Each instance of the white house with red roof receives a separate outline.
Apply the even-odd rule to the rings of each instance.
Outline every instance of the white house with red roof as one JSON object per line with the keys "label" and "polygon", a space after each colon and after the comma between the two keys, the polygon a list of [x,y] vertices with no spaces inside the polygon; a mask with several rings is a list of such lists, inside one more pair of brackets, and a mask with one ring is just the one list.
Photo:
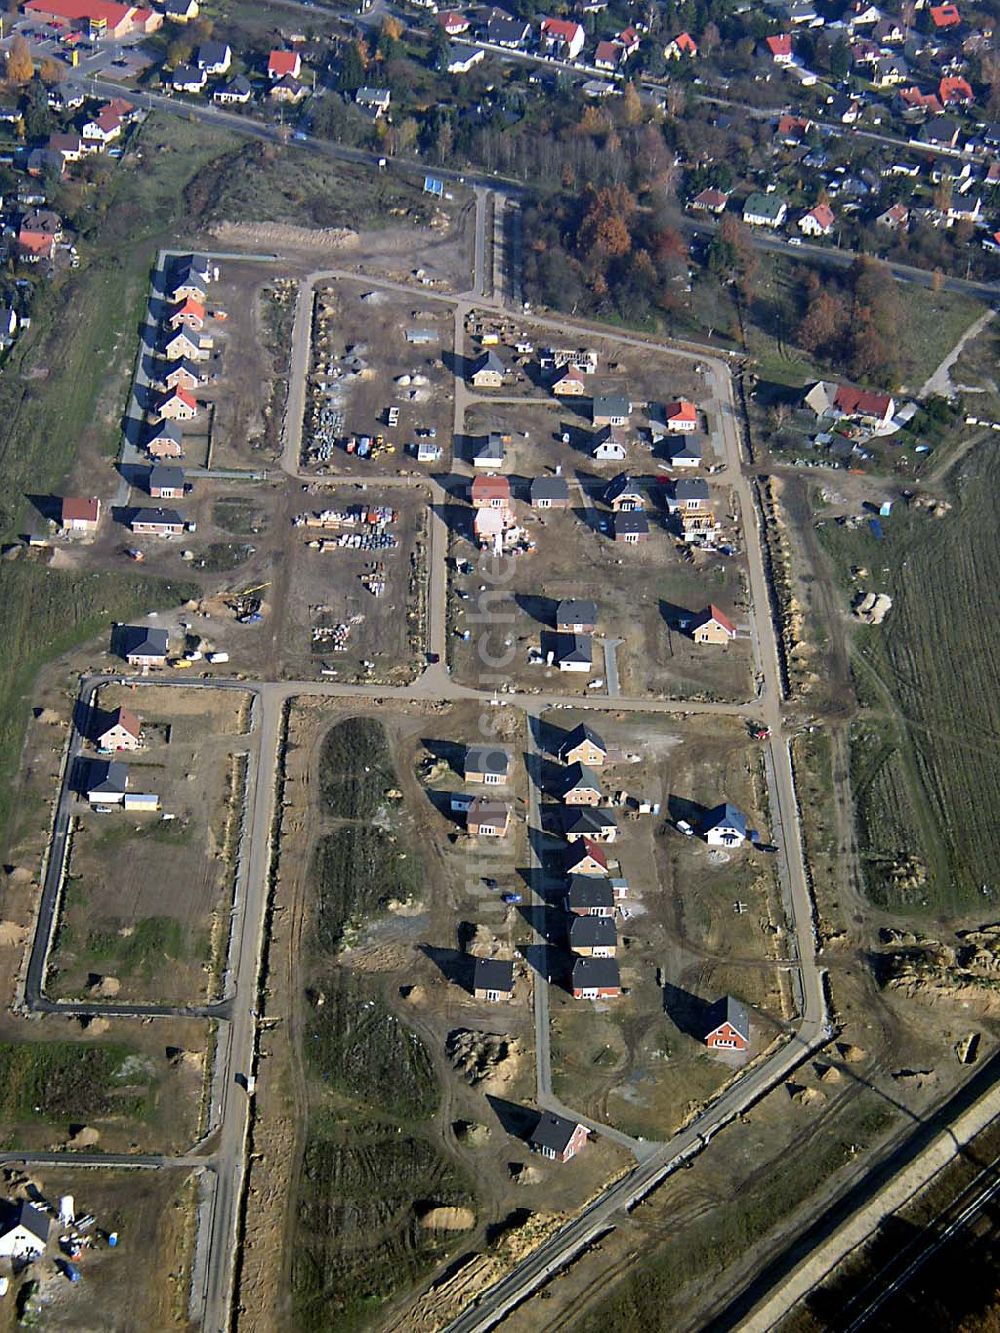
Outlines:
{"label": "white house with red roof", "polygon": [[774,63],[780,65],[787,65],[792,62],[793,54],[793,43],[791,34],[778,34],[765,38],[765,47]]}
{"label": "white house with red roof", "polygon": [[546,18],[540,23],[540,43],[546,50],[558,53],[563,59],[574,60],[582,51],[586,38],[585,30],[579,23],[569,20]]}
{"label": "white house with red roof", "polygon": [[876,434],[889,434],[894,428],[895,403],[891,395],[882,391],[865,389],[857,386],[824,381],[818,381],[808,388],[803,397],[803,404],[813,410],[817,417],[847,418],[869,428]]}
{"label": "white house with red roof", "polygon": [[730,619],[712,603],[701,613],[691,625],[691,634],[694,642],[701,644],[724,644],[737,638],[737,629]]}
{"label": "white house with red roof", "polygon": [[268,77],[272,82],[276,82],[288,76],[296,79],[300,77],[302,65],[301,58],[298,52],[282,50],[271,50],[269,57],[267,71]]}
{"label": "white house with red roof", "polygon": [[437,16],[437,22],[448,36],[453,37],[467,32],[471,26],[468,18],[456,11],[448,11]]}
{"label": "white house with red roof", "polygon": [[687,31],[679,34],[664,47],[664,58],[668,60],[679,60],[685,57],[695,57],[698,52],[698,47],[696,42]]}
{"label": "white house with red roof", "polygon": [[805,235],[812,237],[826,237],[832,234],[836,220],[832,209],[826,203],[820,203],[799,219],[798,226],[800,231]]}
{"label": "white house with red roof", "polygon": [[694,404],[686,400],[675,400],[664,405],[663,414],[664,425],[668,433],[686,434],[695,431],[698,426],[698,409]]}

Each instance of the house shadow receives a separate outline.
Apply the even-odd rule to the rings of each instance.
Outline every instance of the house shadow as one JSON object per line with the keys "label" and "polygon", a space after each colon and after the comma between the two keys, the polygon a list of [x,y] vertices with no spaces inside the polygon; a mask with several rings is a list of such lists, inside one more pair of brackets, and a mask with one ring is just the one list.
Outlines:
{"label": "house shadow", "polygon": [[554,944],[547,943],[535,943],[521,947],[520,952],[522,957],[527,964],[543,981],[565,987],[566,969],[564,952]]}
{"label": "house shadow", "polygon": [[681,796],[670,794],[667,799],[667,817],[674,823],[685,821],[695,828],[699,828],[711,808]]}
{"label": "house shadow", "polygon": [[541,829],[531,826],[528,830],[529,842],[531,847],[541,864],[542,877],[546,879],[551,876],[550,866],[554,858],[562,849],[560,844],[553,844],[553,838],[558,836],[561,831],[557,825],[554,832],[547,827]]}
{"label": "house shadow", "polygon": [[123,432],[126,442],[135,449],[141,448],[144,443],[145,428],[143,415],[140,410],[139,415],[126,415],[123,424]]}
{"label": "house shadow", "polygon": [[[126,481],[130,488],[140,489],[148,495],[151,469],[150,464],[118,463],[116,469],[121,477]],[[129,421],[126,428],[126,435],[128,432],[128,427],[136,423]]]}
{"label": "house shadow", "polygon": [[569,647],[572,635],[561,634],[551,628],[541,631],[540,640],[540,652],[546,664],[553,664],[557,662],[562,652]]}
{"label": "house shadow", "polygon": [[62,518],[62,497],[56,495],[27,493],[25,497],[31,506],[44,521],[59,524]]}
{"label": "house shadow", "polygon": [[472,527],[474,512],[469,506],[448,503],[444,504],[436,503],[432,505],[433,513],[443,521],[448,531],[452,535],[465,537],[471,540],[474,534]]}
{"label": "house shadow", "polygon": [[472,956],[457,948],[446,948],[423,943],[419,947],[422,953],[436,966],[447,981],[460,987],[471,994],[473,990],[473,985],[475,961]]}
{"label": "house shadow", "polygon": [[703,1041],[709,1029],[713,1004],[669,982],[664,981],[661,990],[664,1012],[681,1032],[699,1041]]}
{"label": "house shadow", "polygon": [[425,788],[424,793],[428,801],[436,812],[443,818],[454,824],[457,828],[464,831],[465,827],[465,816],[459,811],[452,809],[451,803],[452,793],[448,791]]}
{"label": "house shadow", "polygon": [[487,1093],[486,1099],[502,1128],[505,1132],[513,1137],[526,1141],[534,1131],[539,1120],[539,1112],[535,1109],[517,1104]]}
{"label": "house shadow", "polygon": [[548,628],[553,627],[555,623],[555,615],[558,604],[558,599],[550,597],[524,593],[514,593],[514,599],[518,607],[542,625]]}
{"label": "house shadow", "polygon": [[133,505],[111,506],[111,515],[113,522],[128,527],[137,511],[137,507]]}
{"label": "house shadow", "polygon": [[444,366],[451,374],[463,380],[467,380],[474,362],[479,357],[471,358],[457,355],[454,350],[446,348],[442,350],[441,359]]}
{"label": "house shadow", "polygon": [[529,717],[529,725],[532,729],[536,746],[546,755],[556,757],[570,733],[566,730],[551,723],[540,717]]}
{"label": "house shadow", "polygon": [[661,598],[659,602],[659,610],[661,618],[669,629],[683,633],[687,632],[697,613],[687,608]]}
{"label": "house shadow", "polygon": [[108,725],[107,720],[111,715],[96,707],[91,703],[78,698],[74,704],[73,713],[73,725],[78,734],[92,741],[96,738],[103,726]]}
{"label": "house shadow", "polygon": [[467,746],[462,743],[436,738],[421,738],[421,744],[435,759],[445,762],[458,778],[464,779],[464,769]]}

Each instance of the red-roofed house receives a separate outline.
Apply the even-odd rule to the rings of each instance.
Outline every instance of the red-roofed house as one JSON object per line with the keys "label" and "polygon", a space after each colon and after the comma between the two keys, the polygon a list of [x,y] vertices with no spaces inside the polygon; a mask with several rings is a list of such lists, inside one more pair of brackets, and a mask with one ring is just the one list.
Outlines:
{"label": "red-roofed house", "polygon": [[18,242],[21,258],[30,263],[52,258],[55,245],[62,233],[60,219],[55,213],[48,210],[33,210],[22,218],[18,236]]}
{"label": "red-roofed house", "polygon": [[478,509],[485,507],[503,509],[509,507],[511,502],[511,490],[508,478],[492,474],[476,476],[471,483],[470,496],[472,505]]}
{"label": "red-roofed house", "polygon": [[736,626],[715,605],[710,605],[693,623],[691,629],[692,637],[697,644],[723,644],[737,638]]}
{"label": "red-roofed house", "polygon": [[698,411],[694,404],[686,400],[675,400],[664,405],[664,422],[667,432],[671,433],[688,434],[698,429]]}
{"label": "red-roofed house", "polygon": [[729,195],[713,187],[708,187],[695,196],[689,205],[692,210],[708,212],[717,215],[724,213]]}
{"label": "red-roofed house", "polygon": [[189,296],[174,309],[169,318],[170,327],[176,330],[182,326],[193,331],[198,331],[203,328],[205,321],[205,306]]}
{"label": "red-roofed house", "polygon": [[630,57],[638,51],[640,43],[639,36],[635,28],[630,26],[620,32],[615,40],[623,48],[626,57]]}
{"label": "red-roofed house", "polygon": [[582,50],[586,39],[585,31],[580,24],[570,20],[547,18],[542,21],[540,27],[540,38],[543,45],[548,51],[557,51],[563,59],[574,60]]}
{"label": "red-roofed house", "polygon": [[98,528],[101,506],[98,498],[63,497],[61,504],[61,527],[66,532],[93,532]]}
{"label": "red-roofed house", "polygon": [[437,15],[438,24],[448,36],[456,36],[465,33],[470,28],[470,21],[460,13],[452,11]]}
{"label": "red-roofed house", "polygon": [[296,51],[272,50],[269,56],[267,71],[269,79],[273,82],[277,81],[288,75],[298,79],[301,72],[301,57]]}
{"label": "red-roofed house", "polygon": [[664,58],[668,60],[678,60],[684,57],[695,57],[698,52],[698,45],[688,32],[682,32],[664,47]]}
{"label": "red-roofed house", "polygon": [[594,64],[596,68],[607,71],[617,70],[627,58],[624,50],[617,42],[609,40],[603,40],[598,43],[595,51]]}
{"label": "red-roofed house", "polygon": [[552,383],[552,393],[558,396],[580,396],[586,392],[586,384],[583,375],[576,365],[567,365],[557,373]]}
{"label": "red-roofed house", "polygon": [[826,237],[832,233],[835,223],[835,216],[830,206],[822,202],[805,214],[798,222],[799,229],[806,235],[814,237]]}
{"label": "red-roofed house", "polygon": [[942,106],[971,106],[975,99],[971,86],[965,78],[956,76],[954,77],[943,77],[939,84],[939,96]]}
{"label": "red-roofed house", "polygon": [[197,404],[195,399],[187,390],[176,388],[166,394],[160,402],[157,410],[157,414],[160,420],[174,420],[181,421],[192,420],[197,414]]}
{"label": "red-roofed house", "polygon": [[943,108],[936,94],[932,93],[923,93],[917,86],[899,90],[897,95],[901,106],[905,111],[928,113],[936,115],[942,113]]}
{"label": "red-roofed house", "polygon": [[936,30],[946,30],[960,25],[961,21],[960,12],[955,4],[948,3],[938,6],[930,6],[929,11],[932,23]]}
{"label": "red-roofed house", "polygon": [[800,145],[804,142],[812,127],[812,123],[808,118],[786,114],[782,114],[777,123],[776,134],[781,142],[790,146]]}
{"label": "red-roofed house", "polygon": [[98,114],[83,125],[81,133],[86,146],[91,151],[98,151],[106,145],[121,135],[123,128],[122,119],[108,108],[103,108]]}
{"label": "red-roofed house", "polygon": [[765,46],[775,64],[784,65],[791,63],[792,57],[792,34],[780,34],[774,36],[770,36],[765,39]]}

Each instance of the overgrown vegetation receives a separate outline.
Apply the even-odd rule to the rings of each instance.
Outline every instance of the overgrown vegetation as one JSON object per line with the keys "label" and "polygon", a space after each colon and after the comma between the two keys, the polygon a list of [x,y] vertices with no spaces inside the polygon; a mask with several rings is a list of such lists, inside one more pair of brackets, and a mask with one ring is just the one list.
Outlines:
{"label": "overgrown vegetation", "polygon": [[332,727],[325,739],[321,759],[321,781],[324,800],[330,813],[341,818],[370,820],[385,802],[385,792],[394,787],[394,770],[383,726],[376,719],[357,717],[348,719]]}
{"label": "overgrown vegetation", "polygon": [[332,954],[338,951],[349,926],[384,912],[390,901],[406,902],[419,890],[420,874],[418,862],[389,834],[374,826],[358,824],[346,827],[326,836],[318,846],[314,864],[314,875],[318,897],[316,931],[316,942],[319,949]]}
{"label": "overgrown vegetation", "polygon": [[126,936],[108,922],[103,929],[89,931],[87,936],[86,953],[96,961],[114,961],[116,975],[128,976],[138,970],[150,976],[167,960],[181,959],[186,953],[183,924],[174,917],[150,917],[138,921]]}
{"label": "overgrown vegetation", "polygon": [[[124,1045],[93,1046],[67,1042],[40,1042],[28,1044],[0,1043],[0,1119],[8,1126],[7,1137],[17,1122],[44,1120],[82,1123],[107,1114],[135,1115],[143,1113],[154,1084],[147,1062]],[[124,1096],[117,1090],[128,1088]]]}

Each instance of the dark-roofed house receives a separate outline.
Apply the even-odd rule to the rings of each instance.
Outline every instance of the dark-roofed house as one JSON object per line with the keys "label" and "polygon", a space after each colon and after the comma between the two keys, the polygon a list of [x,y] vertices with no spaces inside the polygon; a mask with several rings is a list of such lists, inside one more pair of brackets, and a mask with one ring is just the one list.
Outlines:
{"label": "dark-roofed house", "polygon": [[182,429],[178,423],[171,421],[161,421],[154,429],[147,440],[146,445],[147,452],[155,459],[164,458],[179,458],[183,456],[183,434]]}
{"label": "dark-roofed house", "polygon": [[710,811],[703,821],[702,828],[706,843],[713,846],[731,847],[740,845],[747,839],[747,819],[741,810],[730,802],[724,802]]}
{"label": "dark-roofed house", "polygon": [[567,508],[570,500],[568,483],[563,476],[543,476],[532,479],[529,489],[529,498],[532,509]]}
{"label": "dark-roofed house", "polygon": [[489,18],[486,29],[485,40],[494,45],[514,49],[524,46],[531,34],[531,25],[523,20],[510,17],[499,11],[495,11]]}
{"label": "dark-roofed house", "polygon": [[593,728],[586,724],[580,724],[570,732],[561,745],[559,752],[560,759],[567,764],[578,762],[590,767],[601,767],[605,763],[608,751],[605,742]]}
{"label": "dark-roofed house", "polygon": [[569,929],[569,944],[572,952],[581,957],[612,958],[616,956],[617,942],[617,929],[613,917],[587,914],[573,916]]}
{"label": "dark-roofed house", "polygon": [[199,46],[196,53],[196,63],[198,68],[212,75],[222,75],[229,71],[232,59],[231,49],[227,43],[216,41],[206,41]]}
{"label": "dark-roofed house", "polygon": [[107,751],[127,750],[132,751],[139,749],[141,744],[141,723],[138,717],[127,708],[118,707],[112,713],[102,715],[100,729],[95,737],[95,742],[99,749]]}
{"label": "dark-roofed house", "polygon": [[50,1234],[51,1220],[43,1210],[26,1200],[22,1200],[8,1217],[5,1228],[0,1234],[0,1256],[15,1260],[27,1260],[36,1258],[45,1252]]}
{"label": "dark-roofed house", "polygon": [[498,355],[492,350],[488,350],[474,361],[469,377],[471,382],[476,388],[497,388],[502,387],[507,372],[504,364]]}
{"label": "dark-roofed house", "polygon": [[587,806],[594,807],[599,805],[604,797],[600,782],[594,773],[584,765],[577,761],[567,770],[561,795],[564,803],[570,806]]}
{"label": "dark-roofed house", "polygon": [[165,465],[157,464],[148,469],[147,486],[148,492],[152,498],[161,499],[173,499],[182,498],[185,492],[185,476],[182,468]]}
{"label": "dark-roofed house", "polygon": [[88,801],[92,804],[119,804],[123,803],[128,783],[128,766],[115,760],[91,762],[88,767],[85,793]]}
{"label": "dark-roofed house", "polygon": [[477,957],[474,962],[473,993],[477,1000],[492,1002],[507,1000],[511,998],[514,986],[513,961]]}
{"label": "dark-roofed house", "polygon": [[613,918],[615,909],[613,888],[610,880],[603,876],[576,873],[569,876],[565,896],[566,910],[574,915],[596,917]]}
{"label": "dark-roofed house", "polygon": [[608,864],[606,855],[601,846],[589,839],[583,838],[568,847],[564,869],[568,876],[608,876]]}
{"label": "dark-roofed house", "polygon": [[571,843],[586,839],[595,842],[611,843],[617,839],[618,828],[615,819],[608,811],[586,806],[566,809],[563,815],[563,826],[564,836]]}
{"label": "dark-roofed house", "polygon": [[464,775],[467,782],[488,785],[507,785],[510,773],[510,753],[503,746],[485,745],[469,745],[466,750],[464,769]]}
{"label": "dark-roofed house", "polygon": [[139,626],[124,626],[119,630],[120,650],[121,654],[130,665],[143,667],[166,664],[169,640],[168,631],[161,628],[150,628]]}
{"label": "dark-roofed house", "polygon": [[169,365],[162,381],[167,389],[181,388],[191,392],[202,382],[202,376],[196,363],[186,358],[181,357]]}
{"label": "dark-roofed house", "polygon": [[183,534],[185,527],[185,519],[176,511],[171,509],[153,508],[140,508],[132,511],[129,522],[132,533],[161,536],[173,536]]}
{"label": "dark-roofed house", "polygon": [[556,657],[560,671],[587,672],[591,671],[593,660],[593,652],[592,637],[588,634],[560,634]]}
{"label": "dark-roofed house", "polygon": [[676,468],[696,468],[701,466],[703,461],[703,439],[701,435],[691,434],[683,437],[679,442],[670,446],[670,464]]}
{"label": "dark-roofed house", "polygon": [[564,599],[557,604],[555,616],[555,628],[561,632],[580,634],[590,634],[596,629],[597,619],[597,611],[596,602],[590,599]]}
{"label": "dark-roofed house", "polygon": [[574,963],[572,971],[572,991],[575,999],[602,999],[619,997],[621,990],[619,968],[616,959],[603,957],[578,957]]}
{"label": "dark-roofed house", "polygon": [[627,473],[619,473],[609,484],[604,493],[604,500],[615,512],[641,510],[644,504],[642,492],[632,481]]}
{"label": "dark-roofed house", "polygon": [[623,426],[627,424],[631,413],[631,404],[627,396],[613,393],[595,395],[592,401],[592,422],[595,427],[606,426]]}
{"label": "dark-roofed house", "polygon": [[714,1050],[728,1050],[745,1051],[750,1042],[750,1025],[748,1011],[742,1003],[730,996],[725,996],[713,1005],[708,1016],[708,1030],[705,1036],[705,1043],[708,1048]]}
{"label": "dark-roofed house", "polygon": [[511,808],[508,802],[476,797],[470,804],[467,814],[467,828],[470,835],[480,837],[505,837],[509,829],[511,814]]}
{"label": "dark-roofed house", "polygon": [[554,1113],[546,1111],[542,1113],[529,1141],[532,1149],[548,1159],[565,1163],[573,1158],[586,1144],[589,1132],[585,1126]]}
{"label": "dark-roofed house", "polygon": [[619,544],[638,544],[647,540],[649,535],[649,524],[645,513],[641,510],[621,510],[614,513],[612,520],[614,541]]}

